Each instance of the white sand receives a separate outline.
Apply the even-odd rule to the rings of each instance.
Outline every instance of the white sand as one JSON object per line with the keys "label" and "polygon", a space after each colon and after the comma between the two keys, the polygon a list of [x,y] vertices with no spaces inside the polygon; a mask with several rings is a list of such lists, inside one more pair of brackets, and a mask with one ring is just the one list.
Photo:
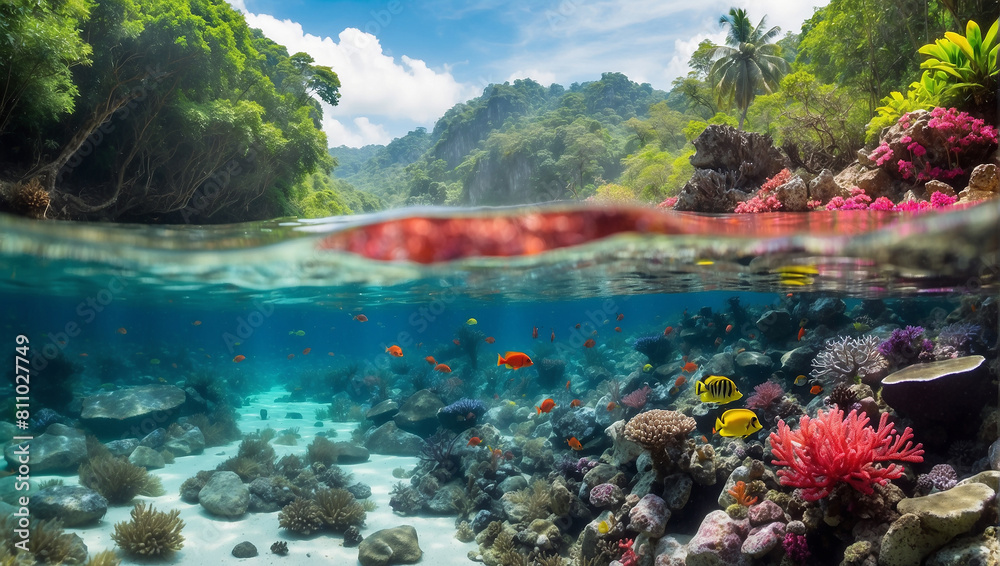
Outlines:
{"label": "white sand", "polygon": [[[177,458],[173,464],[150,472],[161,478],[166,495],[154,498],[138,497],[134,502],[145,501],[162,511],[178,509],[185,526],[182,533],[185,538],[184,548],[170,559],[160,563],[213,565],[244,563],[260,565],[336,564],[357,565],[358,548],[343,548],[341,534],[324,534],[302,537],[278,527],[278,513],[248,513],[238,520],[229,520],[209,515],[199,506],[180,501],[179,488],[182,482],[200,470],[213,470],[220,463],[236,454],[239,441],[225,446],[208,448],[200,455]],[[392,469],[399,467],[413,469],[418,458],[373,455],[369,462],[342,467],[354,474],[354,479],[372,487],[372,497],[379,507],[367,514],[366,525],[360,532],[366,537],[377,530],[408,524],[416,528],[423,555],[421,563],[442,566],[469,564],[468,551],[477,549],[475,543],[462,543],[455,538],[454,517],[400,516],[393,513],[389,505],[389,491],[398,480],[392,476]],[[348,440],[355,423],[335,423],[324,428],[313,427],[315,410],[325,406],[315,403],[274,403],[275,398],[286,395],[284,391],[273,390],[256,396],[257,401],[238,410],[241,416],[237,422],[244,433],[269,426],[277,430],[299,426],[299,446],[273,445],[279,458],[291,452],[305,457],[306,447],[318,431],[334,429],[339,433],[335,441]],[[91,527],[65,529],[81,535],[92,555],[102,550],[117,548],[110,537],[116,522],[129,521],[132,505],[110,507],[102,521]],[[257,547],[259,555],[253,558],[237,559],[231,553],[234,545],[247,540]],[[270,545],[277,540],[287,541],[289,552],[284,557],[270,553]],[[68,485],[78,484],[77,477],[53,476],[34,477],[40,482],[50,478],[60,478]],[[285,414],[290,411],[302,413],[303,420],[286,419]],[[123,556],[123,564],[150,564]],[[268,409],[269,419],[263,422],[259,415],[261,408]]]}

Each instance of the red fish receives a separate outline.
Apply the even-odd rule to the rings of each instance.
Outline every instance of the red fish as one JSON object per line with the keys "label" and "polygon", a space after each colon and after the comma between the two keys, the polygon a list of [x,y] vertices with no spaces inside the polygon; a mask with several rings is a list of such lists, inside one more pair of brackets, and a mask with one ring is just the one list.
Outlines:
{"label": "red fish", "polygon": [[397,345],[393,345],[386,348],[384,351],[395,357],[402,357],[403,353],[402,349]]}
{"label": "red fish", "polygon": [[437,365],[437,363],[434,357],[432,356],[426,356],[425,359],[430,365]]}
{"label": "red fish", "polygon": [[810,393],[814,395],[818,395],[818,394],[822,393],[823,389],[821,385],[815,385],[810,389]]}
{"label": "red fish", "polygon": [[616,318],[617,321],[620,321],[624,319],[624,315],[621,313],[619,313]]}
{"label": "red fish", "polygon": [[754,340],[756,337],[755,333],[750,333],[748,336],[748,337],[750,340]]}
{"label": "red fish", "polygon": [[677,377],[673,386],[678,388],[680,387],[686,383],[686,377],[682,375]]}
{"label": "red fish", "polygon": [[121,327],[117,329],[117,331],[118,333],[123,335],[127,334],[127,330],[123,327]]}
{"label": "red fish", "polygon": [[550,337],[550,342],[554,342],[555,338],[555,334],[553,330]]}
{"label": "red fish", "polygon": [[232,361],[235,363],[239,363],[247,358],[245,356],[241,354],[234,357]]}
{"label": "red fish", "polygon": [[668,336],[669,335],[673,332],[673,327],[671,326],[667,326],[669,327],[666,327],[663,333],[664,336]]}
{"label": "red fish", "polygon": [[196,320],[192,322],[193,327],[194,326],[198,326],[202,324],[203,323],[199,320]]}
{"label": "red fish", "polygon": [[720,337],[715,340],[714,344],[716,347],[720,346],[723,342],[722,338]]}
{"label": "red fish", "polygon": [[533,327],[532,335],[533,339],[537,339],[538,337],[538,329],[537,327]]}
{"label": "red fish", "polygon": [[610,412],[616,409],[617,408],[617,404],[616,403],[612,401],[611,403],[610,401],[606,407],[607,411]]}
{"label": "red fish", "polygon": [[522,352],[514,352],[510,351],[502,355],[498,355],[498,359],[497,366],[504,366],[515,370],[533,365],[533,363],[529,356],[528,356]]}
{"label": "red fish", "polygon": [[568,380],[565,385],[566,390],[569,390],[571,385],[571,380]]}
{"label": "red fish", "polygon": [[459,345],[461,344],[459,339],[452,339],[453,343],[457,346],[461,346]]}
{"label": "red fish", "polygon": [[332,356],[331,357],[335,355],[334,352],[330,351],[329,353],[328,351],[328,356]]}
{"label": "red fish", "polygon": [[683,371],[687,373],[692,373],[698,369],[698,365],[693,362],[687,362],[682,368]]}
{"label": "red fish", "polygon": [[586,348],[590,348],[595,347],[596,343],[593,339],[589,339],[585,341],[584,346]]}
{"label": "red fish", "polygon": [[572,437],[566,441],[570,448],[577,451],[584,449],[582,445],[576,437]]}
{"label": "red fish", "polygon": [[556,405],[555,401],[551,398],[547,398],[542,402],[541,406],[536,406],[537,414],[548,413],[553,409]]}
{"label": "red fish", "polygon": [[615,327],[614,330],[619,333],[622,332],[622,331],[621,327]]}
{"label": "red fish", "polygon": [[728,324],[725,329],[725,331],[727,334],[731,332],[733,330],[733,326],[732,324]]}
{"label": "red fish", "polygon": [[486,343],[491,344],[493,344],[495,341],[494,337],[490,336],[489,336],[484,339]]}
{"label": "red fish", "polygon": [[353,321],[354,320],[361,322],[366,322],[368,321],[368,317],[366,315],[362,314],[358,314],[353,317]]}
{"label": "red fish", "polygon": [[303,355],[307,355],[311,352],[311,348],[305,348],[302,352]]}
{"label": "red fish", "polygon": [[86,353],[81,353],[80,352],[79,357],[88,357],[88,354]]}
{"label": "red fish", "polygon": [[806,332],[806,329],[802,326],[798,332],[797,337],[797,341],[801,341]]}
{"label": "red fish", "polygon": [[786,296],[786,298],[791,298],[793,297],[793,293],[787,293]]}
{"label": "red fish", "polygon": [[287,357],[288,360],[290,360],[294,358],[295,356],[295,354],[288,354]]}
{"label": "red fish", "polygon": [[474,447],[480,445],[482,441],[481,438],[477,437],[471,437],[468,442],[466,446],[472,446]]}
{"label": "red fish", "polygon": [[447,365],[442,363],[435,365],[434,370],[436,371],[444,373],[451,373],[451,368]]}
{"label": "red fish", "polygon": [[581,328],[581,324],[579,323],[578,322],[575,326],[575,329],[579,329]]}
{"label": "red fish", "polygon": [[573,399],[570,404],[570,407],[574,408],[579,407],[581,406],[582,402],[578,399]]}

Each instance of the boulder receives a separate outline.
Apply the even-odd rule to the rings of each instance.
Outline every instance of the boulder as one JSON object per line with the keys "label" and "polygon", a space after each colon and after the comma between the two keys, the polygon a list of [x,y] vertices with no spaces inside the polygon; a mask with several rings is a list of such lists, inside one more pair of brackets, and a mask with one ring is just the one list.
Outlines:
{"label": "boulder", "polygon": [[808,207],[809,194],[807,185],[800,176],[795,175],[790,180],[776,188],[774,193],[776,197],[782,204],[782,210],[790,212],[804,212],[809,210]]}
{"label": "boulder", "polygon": [[935,180],[931,180],[924,184],[924,195],[927,199],[935,192],[939,192],[946,195],[954,197],[957,196],[955,189],[950,185],[941,181]]}
{"label": "boulder", "polygon": [[138,446],[132,451],[128,461],[135,465],[148,469],[157,469],[165,466],[165,462],[162,454],[151,448],[144,446]]}
{"label": "boulder", "polygon": [[424,443],[420,436],[401,430],[394,422],[389,421],[367,433],[364,444],[367,449],[376,454],[406,456],[416,456],[420,455]]}
{"label": "boulder", "polygon": [[243,541],[234,547],[231,552],[234,557],[239,558],[250,558],[258,555],[258,550],[250,541]]}
{"label": "boulder", "polygon": [[655,494],[647,494],[629,511],[630,523],[629,527],[652,538],[658,538],[663,535],[666,525],[670,518],[671,512],[664,500]]}
{"label": "boulder", "polygon": [[121,420],[149,415],[155,412],[165,412],[175,408],[184,403],[186,397],[184,391],[174,385],[147,385],[99,393],[83,398],[81,418],[86,419],[106,419]]}
{"label": "boulder", "polygon": [[17,470],[20,463],[19,458],[27,456],[30,460],[29,464],[32,475],[52,470],[76,469],[79,464],[87,458],[86,442],[83,433],[62,425],[51,425],[47,431],[31,440],[10,445],[4,451],[4,456],[11,470]]}
{"label": "boulder", "polygon": [[783,539],[785,535],[785,525],[781,522],[772,522],[753,530],[745,540],[740,548],[743,554],[751,556],[755,558],[761,558],[777,546]]}
{"label": "boulder", "polygon": [[762,353],[750,351],[743,351],[735,357],[735,364],[738,375],[756,379],[765,378],[770,375],[773,363],[770,357]]}
{"label": "boulder", "polygon": [[168,438],[163,446],[177,457],[195,454],[200,454],[205,449],[205,441],[203,433],[196,426],[190,425],[180,425],[183,427],[190,427],[178,436],[172,436]]}
{"label": "boulder", "polygon": [[992,163],[978,165],[972,172],[968,186],[959,193],[959,202],[973,202],[997,197],[1000,190],[1000,178],[998,178],[998,169],[996,165]]}
{"label": "boulder", "polygon": [[108,506],[107,500],[96,491],[82,486],[73,486],[61,485],[46,488],[38,491],[31,498],[31,513],[38,519],[60,519],[65,527],[76,527],[98,522],[106,513]]}
{"label": "boulder", "polygon": [[774,340],[779,340],[792,334],[795,328],[792,324],[790,312],[782,310],[770,310],[765,312],[756,322],[756,328],[769,339]]}
{"label": "boulder", "polygon": [[366,462],[370,459],[370,451],[364,447],[348,442],[336,442],[334,445],[337,455],[337,464],[344,465],[358,464]]}
{"label": "boulder", "polygon": [[694,537],[687,544],[686,566],[749,566],[751,560],[742,551],[742,545],[749,531],[749,525],[746,519],[736,520],[729,517],[725,511],[715,510],[706,515]]}
{"label": "boulder", "polygon": [[430,436],[438,427],[437,411],[446,406],[435,393],[427,388],[416,392],[407,399],[393,418],[396,425],[402,430],[422,436]]}
{"label": "boulder", "polygon": [[863,190],[873,200],[886,195],[890,200],[895,200],[897,193],[892,177],[882,168],[863,172],[858,175],[856,180],[857,186]]}
{"label": "boulder", "polygon": [[830,170],[824,169],[808,184],[809,196],[812,199],[817,200],[824,204],[828,202],[837,195],[846,198],[850,196],[850,193],[839,185],[835,180]]}
{"label": "boulder", "polygon": [[399,411],[399,407],[397,403],[391,399],[387,399],[375,405],[366,412],[365,417],[373,422],[374,426],[380,426],[394,417]]}
{"label": "boulder", "polygon": [[882,379],[882,397],[889,406],[903,414],[918,420],[928,420],[940,422],[960,421],[971,415],[977,415],[989,398],[984,388],[988,382],[988,365],[985,357],[976,355],[911,365]]}
{"label": "boulder", "polygon": [[239,517],[245,514],[249,505],[250,496],[249,489],[242,482],[236,473],[229,471],[218,471],[212,477],[200,491],[197,498],[204,509],[211,514],[231,518]]}
{"label": "boulder", "polygon": [[422,552],[419,547],[417,533],[414,527],[406,524],[398,527],[380,530],[367,536],[360,544],[358,560],[362,566],[387,566],[397,564],[410,564],[418,562],[422,556]]}
{"label": "boulder", "polygon": [[806,317],[810,323],[823,324],[827,324],[836,320],[843,314],[846,308],[846,303],[840,298],[822,297],[817,299],[811,303],[806,311]]}

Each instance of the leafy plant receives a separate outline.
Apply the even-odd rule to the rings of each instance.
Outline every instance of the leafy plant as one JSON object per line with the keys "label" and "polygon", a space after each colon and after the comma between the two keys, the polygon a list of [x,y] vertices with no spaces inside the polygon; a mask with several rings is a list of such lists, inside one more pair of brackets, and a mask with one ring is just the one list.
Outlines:
{"label": "leafy plant", "polygon": [[946,32],[944,37],[921,47],[917,52],[929,58],[921,64],[921,68],[941,72],[948,80],[947,93],[951,96],[971,97],[977,106],[989,103],[991,97],[995,98],[998,71],[997,58],[999,46],[997,38],[999,20],[994,21],[984,37],[977,22],[971,20],[967,23],[965,36],[952,32]]}

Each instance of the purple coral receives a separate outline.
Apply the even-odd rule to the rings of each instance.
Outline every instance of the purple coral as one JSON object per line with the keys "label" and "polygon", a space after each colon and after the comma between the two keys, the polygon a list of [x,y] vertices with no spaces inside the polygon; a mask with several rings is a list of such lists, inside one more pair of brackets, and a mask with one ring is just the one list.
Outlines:
{"label": "purple coral", "polygon": [[930,473],[918,475],[916,485],[917,493],[926,494],[930,493],[934,488],[941,492],[950,489],[956,485],[958,478],[957,473],[952,466],[945,464],[939,464],[932,467]]}
{"label": "purple coral", "polygon": [[938,334],[933,350],[935,359],[940,360],[954,358],[972,353],[982,328],[974,323],[962,322],[946,325]]}
{"label": "purple coral", "polygon": [[783,541],[783,547],[788,557],[796,564],[805,564],[811,556],[808,546],[808,542],[805,535],[787,532]]}
{"label": "purple coral", "polygon": [[648,397],[652,390],[648,385],[644,385],[644,387],[628,394],[621,398],[621,403],[629,407],[636,409],[641,409],[647,404]]}
{"label": "purple coral", "polygon": [[624,494],[621,488],[614,484],[608,483],[604,483],[593,487],[589,496],[590,503],[595,506],[601,508],[616,506],[621,504],[624,499]]}
{"label": "purple coral", "polygon": [[647,336],[636,339],[634,346],[635,350],[647,356],[650,364],[657,366],[667,362],[673,350],[673,345],[666,336],[656,335]]}
{"label": "purple coral", "polygon": [[598,465],[598,462],[585,457],[578,459],[570,457],[556,461],[556,470],[565,477],[580,480],[592,469]]}
{"label": "purple coral", "polygon": [[933,350],[933,344],[923,337],[924,328],[917,326],[908,326],[902,329],[895,329],[889,338],[878,345],[878,350],[885,358],[898,367],[909,365],[920,361],[921,355]]}
{"label": "purple coral", "polygon": [[754,394],[747,399],[746,406],[751,409],[756,409],[765,410],[784,396],[785,392],[782,386],[776,382],[769,381],[754,387]]}

